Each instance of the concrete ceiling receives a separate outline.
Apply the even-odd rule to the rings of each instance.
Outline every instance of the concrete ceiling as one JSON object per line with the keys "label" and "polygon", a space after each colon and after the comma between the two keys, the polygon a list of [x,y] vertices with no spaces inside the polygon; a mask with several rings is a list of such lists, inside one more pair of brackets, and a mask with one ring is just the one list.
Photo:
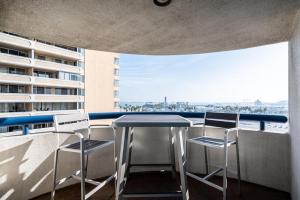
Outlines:
{"label": "concrete ceiling", "polygon": [[173,0],[168,7],[158,7],[154,5],[152,0],[5,0],[0,2],[0,30],[11,32],[25,36],[55,43],[91,49],[123,53],[146,54],[187,54],[229,50],[244,48],[279,42],[288,40],[291,36],[293,20],[299,7],[299,0]]}

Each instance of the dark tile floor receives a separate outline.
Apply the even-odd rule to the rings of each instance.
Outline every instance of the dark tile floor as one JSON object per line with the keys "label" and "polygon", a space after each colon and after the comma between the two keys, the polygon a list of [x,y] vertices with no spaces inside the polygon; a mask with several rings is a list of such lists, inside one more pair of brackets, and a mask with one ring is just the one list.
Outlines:
{"label": "dark tile floor", "polygon": [[[126,186],[126,191],[135,192],[151,192],[174,191],[179,190],[179,179],[174,180],[169,173],[136,173],[130,174],[130,177]],[[238,195],[237,186],[237,181],[233,179],[228,179],[228,193],[227,200],[289,200],[290,196],[289,193],[284,192],[272,189],[262,186],[246,182],[242,182],[241,192],[241,196]],[[222,193],[213,188],[194,180],[195,179],[188,178],[188,184],[190,195],[190,200],[222,200]],[[80,184],[76,184],[56,191],[56,200],[73,200],[80,199]],[[114,189],[113,182],[112,182],[96,193],[91,199],[96,200],[114,200]],[[50,200],[50,194],[45,194],[34,199],[37,200]],[[215,176],[210,180],[221,185],[223,178]],[[148,198],[146,199],[157,200],[162,199],[166,200],[177,199],[175,198]],[[146,198],[138,198],[142,200]],[[88,189],[92,188],[87,186]]]}

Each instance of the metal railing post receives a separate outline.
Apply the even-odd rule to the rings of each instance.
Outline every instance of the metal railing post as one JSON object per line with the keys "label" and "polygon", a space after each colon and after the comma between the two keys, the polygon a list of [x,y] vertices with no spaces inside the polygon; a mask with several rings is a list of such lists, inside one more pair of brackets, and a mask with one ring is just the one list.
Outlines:
{"label": "metal railing post", "polygon": [[29,133],[29,125],[27,124],[23,126],[23,135],[28,135]]}
{"label": "metal railing post", "polygon": [[265,131],[265,121],[260,121],[260,131]]}

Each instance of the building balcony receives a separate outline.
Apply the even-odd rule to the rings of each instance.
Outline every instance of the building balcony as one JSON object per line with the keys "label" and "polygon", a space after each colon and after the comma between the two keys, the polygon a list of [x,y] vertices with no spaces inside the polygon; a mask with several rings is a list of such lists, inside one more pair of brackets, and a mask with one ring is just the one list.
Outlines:
{"label": "building balcony", "polygon": [[4,73],[0,73],[0,82],[3,83],[19,84],[23,84],[26,85],[31,84],[32,78],[31,76],[22,75],[12,74]]}
{"label": "building balcony", "polygon": [[51,45],[50,45],[43,43],[39,42],[35,42],[34,49],[38,52],[45,54],[47,54],[73,60],[78,60],[82,59],[81,53],[73,51],[66,49]]}
{"label": "building balcony", "polygon": [[58,79],[50,78],[39,77],[23,75],[14,74],[4,73],[0,73],[0,83],[20,84],[25,85],[30,85],[30,84],[38,86],[50,86],[57,87],[76,88],[84,88],[84,83],[79,81],[67,80]]}
{"label": "building balcony", "polygon": [[0,93],[0,102],[5,102],[9,103],[10,102],[30,102],[32,99],[30,94],[22,93]]}
{"label": "building balcony", "polygon": [[13,65],[27,67],[32,67],[33,64],[32,59],[28,58],[29,57],[24,57],[18,56],[2,53],[0,53],[0,63]]}
{"label": "building balcony", "polygon": [[31,101],[32,102],[83,102],[84,100],[84,96],[70,95],[61,95],[43,94],[32,94],[34,95],[30,95]]}
{"label": "building balcony", "polygon": [[[78,109],[74,110],[62,110],[44,111],[32,111],[18,112],[14,112],[0,113],[0,117],[22,117],[31,116],[48,115],[65,114],[70,114],[74,113],[83,112],[83,109]],[[17,133],[8,133],[5,135],[17,135],[15,134],[21,135],[22,133],[22,131],[18,131]],[[51,131],[53,131],[52,129]]]}
{"label": "building balcony", "polygon": [[40,94],[36,94],[18,93],[0,93],[0,102],[8,102],[6,103],[13,102],[83,102],[84,100],[84,96],[70,95],[58,95]]}
{"label": "building balcony", "polygon": [[73,66],[65,64],[53,62],[47,61],[36,59],[35,60],[34,67],[36,68],[48,70],[62,71],[74,73],[82,74],[84,70],[83,69],[83,68],[77,66]]}
{"label": "building balcony", "polygon": [[66,80],[50,78],[36,77],[31,77],[33,85],[44,86],[55,86],[59,87],[76,88],[84,88],[84,83],[79,81]]}
{"label": "building balcony", "polygon": [[41,53],[60,57],[73,60],[81,60],[82,56],[79,52],[73,51],[56,46],[47,44],[41,42],[35,41],[5,33],[1,32],[0,33],[0,43],[6,44],[12,46],[20,48],[30,49],[34,49],[36,51]]}
{"label": "building balcony", "polygon": [[32,48],[33,44],[33,41],[20,37],[19,37],[12,35],[1,32],[0,33],[0,43],[1,43],[17,47],[25,48],[29,49]]}

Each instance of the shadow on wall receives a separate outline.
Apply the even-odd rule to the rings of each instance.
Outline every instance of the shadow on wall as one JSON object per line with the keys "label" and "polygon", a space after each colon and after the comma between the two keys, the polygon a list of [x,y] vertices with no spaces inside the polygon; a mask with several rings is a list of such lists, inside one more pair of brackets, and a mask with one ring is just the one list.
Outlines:
{"label": "shadow on wall", "polygon": [[[41,157],[43,160],[39,166],[35,163],[30,163],[32,162],[30,157],[28,157],[28,150],[30,149],[34,139],[29,139],[23,143],[16,146],[8,145],[13,147],[2,151],[0,148],[0,200],[13,199],[26,199],[30,198],[30,194],[36,191],[39,187],[52,180],[52,174],[53,156],[52,152],[48,157],[44,158]],[[5,141],[1,141],[2,145]],[[36,152],[37,157],[39,152]],[[10,143],[11,141],[7,142]]]}

